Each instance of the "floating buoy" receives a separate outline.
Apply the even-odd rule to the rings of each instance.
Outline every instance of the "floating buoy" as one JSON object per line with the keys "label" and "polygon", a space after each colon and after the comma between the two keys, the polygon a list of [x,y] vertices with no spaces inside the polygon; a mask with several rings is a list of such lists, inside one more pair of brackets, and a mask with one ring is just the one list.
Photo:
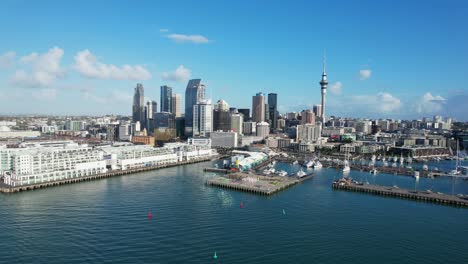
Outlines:
{"label": "floating buoy", "polygon": [[284,209],[283,210],[283,215],[287,214],[286,213]]}
{"label": "floating buoy", "polygon": [[218,258],[216,251],[215,252],[213,258],[216,259]]}
{"label": "floating buoy", "polygon": [[241,210],[244,206],[242,201],[240,204],[240,205]]}
{"label": "floating buoy", "polygon": [[152,219],[152,213],[150,211],[148,214],[148,219]]}

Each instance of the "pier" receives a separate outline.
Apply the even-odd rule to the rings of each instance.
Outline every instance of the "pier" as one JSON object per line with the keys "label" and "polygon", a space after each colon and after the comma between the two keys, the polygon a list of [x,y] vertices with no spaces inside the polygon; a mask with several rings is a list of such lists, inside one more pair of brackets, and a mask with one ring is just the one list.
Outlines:
{"label": "pier", "polygon": [[175,163],[163,164],[156,166],[150,166],[146,167],[136,168],[125,170],[118,170],[110,171],[105,173],[87,176],[73,178],[69,178],[55,181],[43,182],[28,185],[14,186],[9,186],[0,181],[0,193],[13,193],[45,188],[49,187],[75,183],[87,181],[97,180],[111,177],[137,173],[176,166],[209,161],[217,158],[217,156],[210,156],[208,157],[193,159],[188,161],[184,161]]}
{"label": "pier", "polygon": [[364,184],[355,182],[350,179],[340,179],[332,184],[332,189],[351,191],[367,193],[377,195],[386,196],[404,199],[408,199],[420,201],[436,203],[446,205],[458,206],[463,207],[468,207],[468,198],[459,198],[461,197],[446,194],[429,192],[430,191],[417,191],[392,187],[373,185]]}
{"label": "pier", "polygon": [[206,184],[210,186],[214,186],[252,193],[256,194],[265,195],[271,195],[275,193],[312,178],[312,174],[310,174],[300,178],[298,177],[264,176],[256,174],[238,173],[234,173],[226,176],[216,176],[208,180],[207,180]]}

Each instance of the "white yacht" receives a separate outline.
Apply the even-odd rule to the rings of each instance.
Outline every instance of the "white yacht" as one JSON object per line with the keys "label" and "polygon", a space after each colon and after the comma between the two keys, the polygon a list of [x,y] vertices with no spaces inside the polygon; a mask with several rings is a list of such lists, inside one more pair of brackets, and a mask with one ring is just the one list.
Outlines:
{"label": "white yacht", "polygon": [[424,171],[428,171],[428,169],[429,169],[427,164],[424,164],[422,168]]}
{"label": "white yacht", "polygon": [[321,161],[317,160],[314,162],[313,168],[316,169],[322,168],[324,166],[319,162]]}
{"label": "white yacht", "polygon": [[419,171],[415,171],[414,173],[414,177],[416,180],[417,182],[419,179],[420,175]]}
{"label": "white yacht", "polygon": [[280,176],[284,176],[282,177],[287,176],[287,172],[283,170],[279,171],[278,174]]}
{"label": "white yacht", "polygon": [[307,175],[306,174],[302,169],[301,169],[295,174],[300,178],[301,178]]}
{"label": "white yacht", "polygon": [[296,165],[298,164],[298,161],[296,160],[291,164]]}
{"label": "white yacht", "polygon": [[369,172],[372,174],[377,174],[378,171],[374,168]]}
{"label": "white yacht", "polygon": [[310,168],[314,166],[314,162],[311,160],[309,160],[305,165],[306,168]]}

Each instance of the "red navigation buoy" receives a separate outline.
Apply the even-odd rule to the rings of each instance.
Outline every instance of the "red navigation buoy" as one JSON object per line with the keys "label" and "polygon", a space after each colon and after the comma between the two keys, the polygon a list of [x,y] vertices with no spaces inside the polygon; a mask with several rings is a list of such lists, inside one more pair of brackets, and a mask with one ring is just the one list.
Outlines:
{"label": "red navigation buoy", "polygon": [[240,204],[240,205],[241,210],[244,206],[242,201]]}
{"label": "red navigation buoy", "polygon": [[148,214],[148,219],[152,219],[152,213],[150,211]]}

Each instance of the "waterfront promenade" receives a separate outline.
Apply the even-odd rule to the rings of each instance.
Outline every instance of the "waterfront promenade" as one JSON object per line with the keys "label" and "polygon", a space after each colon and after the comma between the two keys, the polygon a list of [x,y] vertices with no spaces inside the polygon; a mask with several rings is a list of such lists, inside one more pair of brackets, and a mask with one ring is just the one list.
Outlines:
{"label": "waterfront promenade", "polygon": [[15,186],[15,187],[7,185],[2,181],[0,183],[0,193],[13,193],[27,191],[61,185],[95,180],[124,175],[131,174],[153,170],[183,165],[201,162],[213,160],[219,157],[217,156],[208,156],[201,158],[192,159],[188,161],[183,161],[181,162],[164,164],[156,166],[152,166],[122,170],[115,170],[109,171],[105,173],[87,176],[78,177],[74,178],[69,178],[55,181],[43,182],[27,185]]}

